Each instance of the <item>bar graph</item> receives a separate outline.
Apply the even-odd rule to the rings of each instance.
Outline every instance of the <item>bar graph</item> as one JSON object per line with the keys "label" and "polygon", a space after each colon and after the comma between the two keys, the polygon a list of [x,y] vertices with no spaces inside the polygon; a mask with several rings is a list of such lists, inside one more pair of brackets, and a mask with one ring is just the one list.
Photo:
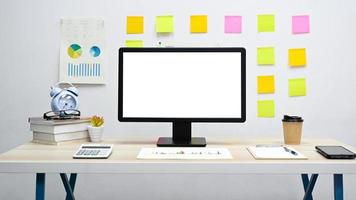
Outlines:
{"label": "bar graph", "polygon": [[67,76],[70,77],[99,77],[102,75],[101,72],[101,67],[100,63],[82,63],[76,64],[72,63],[68,63],[67,68]]}

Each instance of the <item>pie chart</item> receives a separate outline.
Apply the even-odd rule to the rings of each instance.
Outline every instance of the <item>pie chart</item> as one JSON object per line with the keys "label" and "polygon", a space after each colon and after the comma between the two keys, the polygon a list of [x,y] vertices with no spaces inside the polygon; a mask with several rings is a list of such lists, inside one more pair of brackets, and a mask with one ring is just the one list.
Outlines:
{"label": "pie chart", "polygon": [[77,44],[74,44],[70,45],[67,51],[67,52],[69,56],[70,57],[74,59],[76,59],[80,57],[82,53],[82,49],[81,46],[80,46]]}
{"label": "pie chart", "polygon": [[94,57],[98,57],[99,56],[101,52],[99,47],[95,46],[92,46],[90,50],[90,54]]}

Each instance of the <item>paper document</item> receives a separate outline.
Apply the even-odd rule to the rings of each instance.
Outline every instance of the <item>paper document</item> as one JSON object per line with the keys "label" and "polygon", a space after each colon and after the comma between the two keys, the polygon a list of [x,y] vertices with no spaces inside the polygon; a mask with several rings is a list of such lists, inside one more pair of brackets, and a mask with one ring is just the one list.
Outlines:
{"label": "paper document", "polygon": [[275,160],[284,159],[292,159],[290,160],[297,159],[308,159],[307,157],[302,154],[291,147],[281,146],[265,146],[267,147],[262,146],[262,147],[251,146],[247,148],[249,152],[253,155],[255,159],[271,159],[269,160],[277,159]]}
{"label": "paper document", "polygon": [[137,159],[176,159],[180,160],[189,159],[206,160],[211,159],[233,159],[233,158],[230,152],[227,148],[182,148],[161,147],[157,148],[142,148],[137,157]]}
{"label": "paper document", "polygon": [[60,61],[59,80],[79,84],[105,84],[105,80],[104,76],[105,70],[105,38],[104,19],[95,17],[93,18],[90,17],[86,18],[68,17],[61,19],[61,34],[60,57]]}

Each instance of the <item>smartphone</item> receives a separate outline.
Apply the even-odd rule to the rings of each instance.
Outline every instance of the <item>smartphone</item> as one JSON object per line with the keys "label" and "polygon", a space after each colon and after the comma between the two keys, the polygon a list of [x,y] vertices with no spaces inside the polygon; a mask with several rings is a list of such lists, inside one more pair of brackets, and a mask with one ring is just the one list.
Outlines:
{"label": "smartphone", "polygon": [[354,159],[356,156],[356,154],[353,152],[349,150],[344,147],[340,146],[317,146],[315,147],[318,153],[329,159]]}

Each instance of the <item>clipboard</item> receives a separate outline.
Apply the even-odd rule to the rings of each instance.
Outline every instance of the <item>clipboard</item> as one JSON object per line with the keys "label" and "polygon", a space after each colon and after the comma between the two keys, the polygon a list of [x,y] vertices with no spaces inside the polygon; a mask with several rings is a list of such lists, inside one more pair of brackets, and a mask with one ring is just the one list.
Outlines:
{"label": "clipboard", "polygon": [[[250,146],[246,148],[254,158],[258,160],[304,160],[308,159],[308,158],[293,148],[292,147],[280,146]],[[293,152],[295,153],[290,153]]]}

